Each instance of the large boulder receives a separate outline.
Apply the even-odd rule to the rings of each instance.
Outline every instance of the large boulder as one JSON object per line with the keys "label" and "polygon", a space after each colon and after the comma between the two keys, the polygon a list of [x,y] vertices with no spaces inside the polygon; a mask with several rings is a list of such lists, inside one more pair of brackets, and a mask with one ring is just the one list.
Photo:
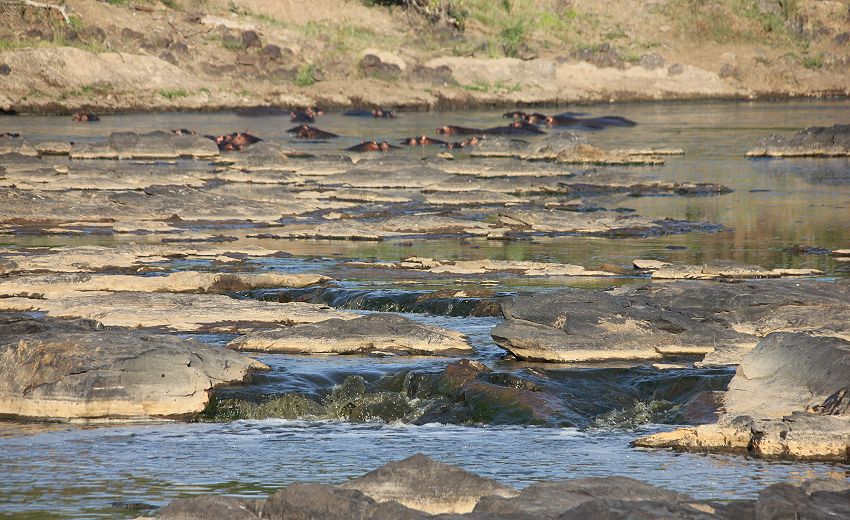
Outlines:
{"label": "large boulder", "polygon": [[465,513],[471,511],[482,497],[493,495],[504,497],[512,497],[518,494],[514,489],[456,467],[435,461],[421,454],[417,454],[401,461],[390,463],[340,486],[346,489],[357,489],[379,502],[395,501],[410,508],[433,514],[448,513]]}
{"label": "large boulder", "polygon": [[472,353],[473,349],[464,335],[457,332],[418,323],[405,317],[388,313],[376,313],[350,320],[332,319],[315,323],[298,325],[265,332],[256,332],[236,339],[227,346],[237,350],[283,353],[338,354],[362,354],[383,353],[428,355],[465,354]]}
{"label": "large boulder", "polygon": [[173,336],[136,330],[105,328],[98,322],[87,320],[67,321],[50,318],[35,318],[14,314],[3,314],[0,320],[0,415],[28,418],[73,419],[140,419],[185,416],[201,412],[208,402],[210,390],[218,385],[246,381],[253,371],[268,368],[261,363],[228,350]]}
{"label": "large boulder", "polygon": [[757,457],[812,460],[847,461],[850,452],[850,408],[847,404],[848,386],[850,379],[850,341],[834,337],[817,337],[799,334],[771,334],[759,342],[755,349],[743,358],[724,398],[724,413],[716,423],[655,434],[635,441],[636,445],[644,447],[661,447],[692,451],[747,453]]}

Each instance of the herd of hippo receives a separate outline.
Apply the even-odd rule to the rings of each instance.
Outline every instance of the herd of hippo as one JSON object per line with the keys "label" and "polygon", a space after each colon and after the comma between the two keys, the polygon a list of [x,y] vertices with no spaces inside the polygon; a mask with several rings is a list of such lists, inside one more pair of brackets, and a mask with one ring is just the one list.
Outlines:
{"label": "herd of hippo", "polygon": [[[397,146],[385,141],[365,140],[344,150],[351,152],[385,152],[405,146],[440,146],[450,150],[475,146],[488,136],[505,136],[524,137],[547,134],[540,126],[586,131],[599,130],[611,127],[636,127],[636,122],[620,116],[586,117],[587,113],[568,112],[552,115],[519,111],[510,111],[502,115],[513,121],[506,125],[487,128],[474,128],[452,125],[446,125],[436,129],[436,134],[448,136],[469,136],[464,139],[452,142],[430,137],[426,135],[402,138]],[[309,140],[328,140],[341,136],[309,125],[325,114],[325,110],[315,107],[309,107],[304,110],[289,111],[290,122],[299,124],[286,132],[297,138]],[[203,136],[216,142],[220,151],[241,151],[263,139],[245,132],[236,132],[217,136],[207,135]],[[395,111],[388,109],[353,109],[343,112],[342,116],[384,119],[396,119]],[[95,113],[79,112],[73,115],[74,122],[95,122],[100,120]],[[286,113],[276,109],[245,111],[245,115]],[[186,135],[193,131],[176,128],[172,132],[178,135]]]}

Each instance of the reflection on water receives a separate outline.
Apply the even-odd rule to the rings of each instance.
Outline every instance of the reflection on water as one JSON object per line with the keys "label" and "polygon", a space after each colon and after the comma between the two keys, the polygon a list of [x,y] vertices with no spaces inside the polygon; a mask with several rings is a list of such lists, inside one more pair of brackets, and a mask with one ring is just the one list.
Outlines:
{"label": "reflection on water", "polygon": [[[247,495],[264,494],[296,480],[338,482],[418,451],[519,487],[543,479],[621,474],[703,497],[730,498],[750,496],[772,481],[829,476],[846,479],[848,465],[780,464],[741,458],[640,451],[627,447],[637,432],[609,429],[577,431],[569,428],[417,426],[267,420],[214,424],[169,424],[95,427],[0,423],[0,515],[11,512],[83,517],[135,517],[144,506],[159,506],[179,495],[213,492]],[[616,128],[589,134],[590,141],[605,147],[681,147],[687,155],[669,158],[666,166],[619,168],[614,171],[666,180],[721,183],[736,191],[717,197],[606,197],[593,203],[610,208],[633,208],[638,214],[721,223],[726,231],[636,239],[541,237],[518,241],[489,241],[481,239],[392,240],[377,242],[244,239],[244,243],[290,253],[293,257],[249,259],[239,269],[324,273],[337,279],[347,288],[427,290],[459,285],[455,277],[426,278],[409,273],[363,271],[342,266],[344,260],[397,260],[405,256],[425,256],[448,260],[483,258],[564,262],[595,268],[604,263],[627,265],[636,257],[687,263],[726,259],[772,267],[810,267],[826,271],[828,276],[850,276],[850,264],[824,255],[793,255],[782,249],[797,243],[834,249],[850,247],[850,163],[846,160],[745,160],[743,154],[759,137],[774,132],[791,133],[809,125],[829,125],[850,120],[850,103],[843,101],[795,101],[778,103],[695,103],[633,104],[587,107],[592,115],[618,114],[640,122],[636,128]],[[99,124],[75,125],[65,117],[2,118],[3,131],[17,131],[36,140],[93,140],[121,130],[142,131],[189,127],[210,135],[240,130],[316,152],[338,151],[364,138],[391,139],[428,133],[445,124],[488,127],[504,123],[498,112],[401,114],[396,120],[363,120],[332,114],[318,120],[317,127],[349,137],[326,143],[301,143],[285,135],[291,125],[286,117],[247,118],[231,114],[164,114],[107,116]],[[274,370],[248,392],[321,394],[350,375],[358,374],[370,381],[403,369],[438,371],[447,360],[350,358],[260,355]],[[529,365],[502,360],[488,333],[498,319],[411,315],[415,319],[465,332],[478,350],[477,358],[498,370],[513,371]],[[495,291],[546,290],[566,284],[596,287],[638,282],[640,278],[531,280],[496,274],[486,276]],[[95,244],[156,241],[157,237],[123,236],[0,236],[0,244],[13,246]],[[158,266],[169,270],[221,268],[204,262],[174,260]],[[564,386],[565,399],[582,388],[566,381],[566,373],[552,378]],[[224,345],[230,336],[199,336],[205,341]],[[220,231],[239,238],[252,232],[239,228]],[[412,156],[436,152],[419,150],[398,152]]]}

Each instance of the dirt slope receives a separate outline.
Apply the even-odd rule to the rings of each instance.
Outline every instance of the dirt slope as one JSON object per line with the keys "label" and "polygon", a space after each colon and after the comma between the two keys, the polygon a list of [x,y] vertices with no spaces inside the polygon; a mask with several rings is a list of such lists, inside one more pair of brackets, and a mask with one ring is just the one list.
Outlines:
{"label": "dirt slope", "polygon": [[70,24],[56,11],[24,6],[14,0],[0,0],[0,110],[23,112],[68,112],[82,107],[100,111],[131,110],[215,109],[258,105],[387,106],[422,109],[455,106],[532,104],[629,100],[845,95],[850,94],[850,2],[846,0],[721,0],[713,3],[694,0],[441,0],[460,27],[455,28],[400,6],[372,5],[376,0],[137,0],[67,0]]}

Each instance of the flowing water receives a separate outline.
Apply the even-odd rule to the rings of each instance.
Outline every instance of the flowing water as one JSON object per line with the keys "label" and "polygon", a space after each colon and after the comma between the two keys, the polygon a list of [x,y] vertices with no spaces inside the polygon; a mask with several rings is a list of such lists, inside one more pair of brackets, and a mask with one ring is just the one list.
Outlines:
{"label": "flowing water", "polygon": [[[244,293],[235,297],[324,302],[342,308],[404,312],[406,316],[466,333],[478,351],[474,357],[496,371],[493,377],[520,378],[557,396],[566,411],[555,422],[543,424],[495,416],[481,422],[449,415],[429,415],[430,397],[407,395],[397,384],[407,372],[425,379],[439,372],[450,359],[260,355],[273,368],[251,386],[227,389],[218,394],[222,402],[251,403],[253,418],[208,416],[212,422],[93,426],[0,423],[0,514],[24,517],[135,517],[180,496],[211,492],[250,496],[263,495],[294,481],[340,482],[388,462],[420,452],[520,487],[538,480],[608,475],[626,475],[705,498],[733,499],[751,497],[770,482],[818,477],[848,478],[847,465],[774,463],[735,457],[635,450],[628,446],[635,437],[686,422],[679,406],[697,391],[723,389],[733,372],[686,369],[661,373],[645,366],[568,367],[506,361],[488,333],[500,319],[476,298],[422,301],[419,297],[436,289],[462,287],[453,276],[435,280],[345,268],[344,259],[394,260],[412,255],[451,259],[495,259],[556,261],[594,267],[604,263],[627,265],[636,257],[689,263],[728,258],[767,267],[812,267],[826,271],[826,278],[850,276],[850,264],[825,255],[794,255],[783,249],[796,244],[833,248],[850,248],[850,160],[745,160],[742,155],[759,137],[773,132],[792,133],[803,127],[850,121],[850,103],[843,101],[797,101],[770,103],[673,103],[581,107],[593,115],[617,114],[637,121],[640,126],[589,133],[590,141],[604,147],[681,147],[687,154],[669,159],[665,166],[620,168],[615,171],[658,179],[722,183],[735,191],[723,196],[610,198],[593,202],[607,207],[636,209],[637,214],[718,223],[723,231],[642,238],[614,239],[563,237],[504,242],[472,239],[387,240],[381,243],[244,239],[243,243],[278,249],[293,256],[253,259],[247,264],[257,270],[324,273],[340,281],[336,288],[318,291],[273,290]],[[44,140],[94,140],[115,131],[193,128],[212,135],[240,129],[310,151],[336,152],[365,138],[394,139],[423,134],[445,124],[488,127],[504,123],[498,112],[402,113],[398,119],[373,121],[328,114],[316,123],[320,128],[350,137],[324,143],[294,142],[285,131],[292,126],[285,117],[247,117],[234,114],[164,114],[108,116],[99,124],[79,125],[57,117],[8,117],[0,119],[0,131],[13,131]],[[602,280],[530,280],[511,275],[492,275],[485,282],[497,295],[550,290],[566,283],[591,287],[646,281],[636,277]],[[147,240],[142,236],[18,236],[0,237],[3,246],[103,244]],[[366,391],[358,397],[388,408],[379,417],[341,413],[339,387],[357,383]],[[280,395],[297,396],[322,404],[321,414],[295,419],[285,418],[291,409],[262,406]],[[169,270],[216,269],[212,264],[180,260],[161,265]],[[196,335],[200,340],[223,345],[232,335]],[[400,151],[415,156],[423,151]]]}

